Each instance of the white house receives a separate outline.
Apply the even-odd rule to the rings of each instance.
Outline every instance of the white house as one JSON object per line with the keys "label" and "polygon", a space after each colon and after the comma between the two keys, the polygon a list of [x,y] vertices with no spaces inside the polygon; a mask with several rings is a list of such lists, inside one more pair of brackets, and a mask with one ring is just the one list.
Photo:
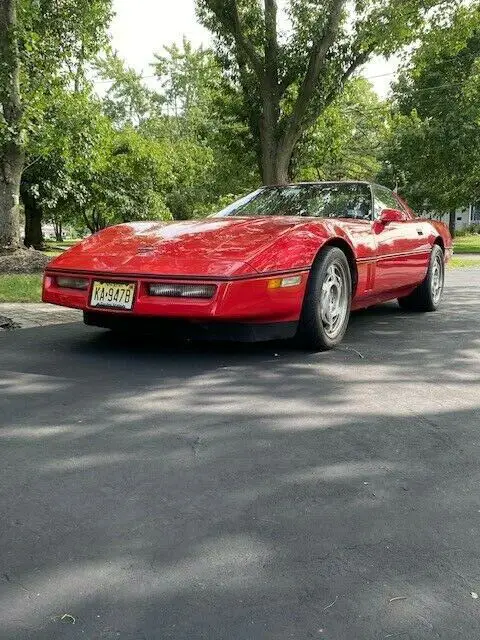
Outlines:
{"label": "white house", "polygon": [[[479,202],[464,209],[458,209],[456,212],[456,229],[461,230],[467,227],[474,225],[480,225],[480,202]],[[449,223],[449,214],[446,214],[440,219],[448,225]]]}

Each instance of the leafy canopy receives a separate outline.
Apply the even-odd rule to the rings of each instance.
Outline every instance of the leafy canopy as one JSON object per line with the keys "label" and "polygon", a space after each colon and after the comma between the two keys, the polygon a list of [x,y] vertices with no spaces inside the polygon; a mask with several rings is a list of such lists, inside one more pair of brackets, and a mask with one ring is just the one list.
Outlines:
{"label": "leafy canopy", "polygon": [[310,0],[291,0],[286,3],[283,18],[275,0],[196,0],[199,19],[215,35],[217,52],[223,66],[225,77],[242,89],[245,113],[258,149],[263,178],[266,182],[287,179],[287,171],[295,147],[305,132],[340,94],[349,78],[374,54],[390,55],[421,36],[428,27],[442,21],[462,0],[332,0],[325,2]]}
{"label": "leafy canopy", "polygon": [[480,198],[480,27],[480,8],[478,2],[458,9],[451,20],[439,28],[428,33],[403,71],[394,91],[396,110],[391,136],[385,156],[384,176],[401,189],[415,208],[443,212],[469,205],[474,200]]}

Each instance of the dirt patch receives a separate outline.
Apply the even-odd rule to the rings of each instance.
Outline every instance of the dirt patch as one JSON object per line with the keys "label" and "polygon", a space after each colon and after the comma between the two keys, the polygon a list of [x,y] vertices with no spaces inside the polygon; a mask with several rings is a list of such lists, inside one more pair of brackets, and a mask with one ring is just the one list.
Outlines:
{"label": "dirt patch", "polygon": [[51,258],[42,253],[42,252],[31,249],[22,249],[9,254],[0,255],[0,273],[22,274],[42,273]]}

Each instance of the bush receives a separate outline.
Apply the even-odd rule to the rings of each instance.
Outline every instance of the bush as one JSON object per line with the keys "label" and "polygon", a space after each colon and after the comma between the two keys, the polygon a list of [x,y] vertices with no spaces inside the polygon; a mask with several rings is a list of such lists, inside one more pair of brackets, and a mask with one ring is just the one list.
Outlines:
{"label": "bush", "polygon": [[458,237],[462,237],[474,235],[480,235],[480,223],[475,223],[477,224],[472,224],[460,230],[457,230],[455,234],[457,238]]}

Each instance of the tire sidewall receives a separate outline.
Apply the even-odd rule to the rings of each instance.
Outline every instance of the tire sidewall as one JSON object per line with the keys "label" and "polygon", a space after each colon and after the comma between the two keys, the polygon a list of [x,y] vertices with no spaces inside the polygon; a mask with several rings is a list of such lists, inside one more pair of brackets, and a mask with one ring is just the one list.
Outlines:
{"label": "tire sidewall", "polygon": [[[301,331],[303,340],[316,349],[330,349],[338,345],[343,339],[349,322],[352,298],[352,280],[349,263],[344,252],[339,247],[326,247],[318,256],[311,270],[303,307],[301,321]],[[330,337],[325,331],[321,315],[321,301],[322,289],[329,267],[334,263],[341,267],[344,284],[347,290],[347,310],[340,330],[334,338]]]}
{"label": "tire sidewall", "polygon": [[[429,304],[432,310],[438,309],[442,300],[444,290],[445,276],[444,254],[440,246],[435,244],[432,250],[427,276],[425,284],[428,288]],[[434,300],[432,288],[433,269],[435,262],[439,258],[442,265],[442,291],[437,301]]]}

